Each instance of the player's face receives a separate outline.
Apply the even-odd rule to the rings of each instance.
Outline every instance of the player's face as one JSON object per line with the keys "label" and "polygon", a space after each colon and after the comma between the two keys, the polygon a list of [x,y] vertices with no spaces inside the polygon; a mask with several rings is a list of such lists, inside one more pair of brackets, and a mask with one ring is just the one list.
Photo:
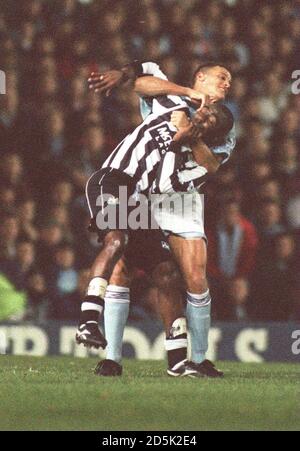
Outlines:
{"label": "player's face", "polygon": [[194,116],[193,121],[201,130],[205,132],[206,131],[212,128],[216,125],[216,121],[217,121],[215,113],[207,106],[204,106],[201,110],[197,110]]}
{"label": "player's face", "polygon": [[230,72],[224,68],[220,66],[217,66],[210,68],[204,73],[199,73],[196,79],[195,87],[193,88],[209,96],[212,103],[214,103],[223,100],[226,96],[231,85],[232,78]]}

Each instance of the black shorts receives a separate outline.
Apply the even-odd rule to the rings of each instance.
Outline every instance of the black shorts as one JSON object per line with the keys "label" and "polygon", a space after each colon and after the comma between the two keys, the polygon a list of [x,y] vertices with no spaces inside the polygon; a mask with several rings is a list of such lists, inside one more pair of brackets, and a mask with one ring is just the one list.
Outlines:
{"label": "black shorts", "polygon": [[125,217],[125,227],[119,220],[120,216],[119,212],[124,206],[124,210],[130,212],[128,205],[128,200],[135,191],[136,186],[136,182],[133,178],[122,172],[111,168],[106,168],[98,170],[91,176],[86,186],[86,195],[91,217],[90,231],[98,233],[100,242],[110,230],[127,230],[126,224],[128,219]]}
{"label": "black shorts", "polygon": [[[119,221],[119,212],[122,207],[129,215],[132,208],[128,207],[129,198],[134,194],[136,187],[136,182],[133,178],[122,172],[111,168],[104,168],[94,173],[89,180],[86,187],[86,194],[91,216],[91,221],[89,230],[98,234],[99,242],[102,242],[108,232],[112,230],[122,230],[128,236],[128,243],[126,248],[125,255],[130,265],[147,271],[162,262],[170,259],[170,255],[169,246],[164,235],[160,229],[142,229],[132,230],[127,228],[127,218],[122,217],[126,220],[126,224]],[[111,210],[114,221],[109,223],[107,216],[108,205]],[[120,187],[127,188],[120,194]]]}
{"label": "black shorts", "polygon": [[166,238],[160,229],[156,230],[143,230],[129,231],[129,241],[125,252],[125,256],[130,266],[142,269],[150,272],[159,264],[170,260],[171,258],[170,248]]}

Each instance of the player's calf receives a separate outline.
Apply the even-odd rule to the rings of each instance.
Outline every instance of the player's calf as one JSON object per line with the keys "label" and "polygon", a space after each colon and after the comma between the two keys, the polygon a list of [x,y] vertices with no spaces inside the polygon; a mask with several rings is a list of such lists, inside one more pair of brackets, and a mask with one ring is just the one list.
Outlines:
{"label": "player's calf", "polygon": [[106,347],[106,341],[98,329],[99,320],[102,315],[104,307],[104,299],[109,279],[116,263],[122,254],[125,248],[126,237],[124,233],[119,231],[111,231],[106,235],[104,242],[104,246],[92,266],[91,273],[92,278],[89,284],[86,295],[82,303],[78,330],[76,336],[76,341],[78,344],[82,343],[92,347]]}

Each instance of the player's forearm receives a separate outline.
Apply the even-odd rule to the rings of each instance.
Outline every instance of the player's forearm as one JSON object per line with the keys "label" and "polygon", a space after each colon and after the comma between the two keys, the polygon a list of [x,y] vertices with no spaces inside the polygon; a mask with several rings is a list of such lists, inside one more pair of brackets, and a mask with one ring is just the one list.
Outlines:
{"label": "player's forearm", "polygon": [[192,151],[194,159],[198,165],[202,166],[207,169],[208,173],[212,174],[216,172],[219,168],[221,163],[220,159],[216,158],[209,148],[203,141],[198,139],[198,140],[193,142],[191,146]]}
{"label": "player's forearm", "polygon": [[188,96],[189,94],[189,88],[178,85],[169,81],[165,80],[152,76],[144,76],[140,77],[135,81],[134,90],[139,96],[152,97],[161,95],[165,95]]}
{"label": "player's forearm", "polygon": [[143,67],[141,63],[137,61],[128,64],[121,68],[120,70],[123,74],[123,83],[129,80],[134,81],[143,74]]}

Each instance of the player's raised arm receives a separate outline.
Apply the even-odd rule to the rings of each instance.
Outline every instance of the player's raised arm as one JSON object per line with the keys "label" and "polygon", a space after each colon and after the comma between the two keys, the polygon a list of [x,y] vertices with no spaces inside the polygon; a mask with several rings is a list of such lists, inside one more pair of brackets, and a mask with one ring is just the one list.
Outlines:
{"label": "player's raised arm", "polygon": [[142,74],[135,79],[134,91],[140,96],[151,97],[162,95],[172,95],[189,97],[192,100],[194,100],[200,104],[204,104],[206,100],[206,96],[188,87],[184,87],[169,81],[158,65],[153,62],[146,62],[141,64],[142,70]]}
{"label": "player's raised arm", "polygon": [[107,97],[111,92],[111,90],[120,86],[126,83],[130,80],[134,82],[138,77],[143,75],[143,65],[135,60],[134,62],[127,65],[120,69],[111,70],[100,72],[92,72],[88,80],[89,88],[93,90],[97,93],[105,94]]}
{"label": "player's raised arm", "polygon": [[118,70],[113,70],[101,72],[93,72],[88,80],[89,88],[92,89],[97,93],[103,93],[108,96],[111,92],[111,90],[120,86],[130,80],[134,82],[134,90],[140,97],[153,97],[163,95],[174,95],[188,97],[198,103],[198,108],[202,108],[207,99],[205,95],[188,87],[181,86],[167,80],[167,78],[156,63],[149,62],[145,63],[134,62]]}
{"label": "player's raised arm", "polygon": [[139,96],[146,97],[153,97],[163,95],[173,95],[177,96],[188,97],[203,106],[206,100],[206,96],[188,87],[184,87],[176,84],[172,82],[158,78],[154,76],[144,76],[138,78],[135,83],[134,90]]}

